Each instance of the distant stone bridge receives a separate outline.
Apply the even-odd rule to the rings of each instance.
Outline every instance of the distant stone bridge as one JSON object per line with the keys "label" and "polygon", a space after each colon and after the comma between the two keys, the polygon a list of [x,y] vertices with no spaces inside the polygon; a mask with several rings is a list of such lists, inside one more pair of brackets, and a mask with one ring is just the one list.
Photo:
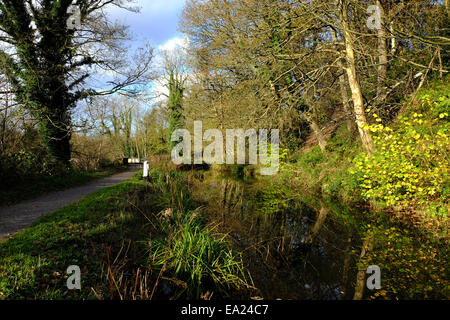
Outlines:
{"label": "distant stone bridge", "polygon": [[142,167],[143,163],[144,165],[144,160],[140,158],[123,158],[123,163],[124,165],[135,166]]}

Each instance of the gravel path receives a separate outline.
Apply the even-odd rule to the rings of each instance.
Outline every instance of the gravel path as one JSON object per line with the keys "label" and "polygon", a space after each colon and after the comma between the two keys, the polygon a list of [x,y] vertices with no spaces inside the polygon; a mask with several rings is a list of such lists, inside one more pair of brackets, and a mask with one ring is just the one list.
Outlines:
{"label": "gravel path", "polygon": [[15,205],[4,207],[0,207],[0,239],[8,236],[28,227],[34,222],[44,215],[51,213],[63,207],[75,202],[88,195],[97,191],[130,179],[134,176],[138,169],[132,168],[124,172],[116,174],[106,178],[99,179],[82,186],[57,192],[50,193],[35,199],[28,200]]}

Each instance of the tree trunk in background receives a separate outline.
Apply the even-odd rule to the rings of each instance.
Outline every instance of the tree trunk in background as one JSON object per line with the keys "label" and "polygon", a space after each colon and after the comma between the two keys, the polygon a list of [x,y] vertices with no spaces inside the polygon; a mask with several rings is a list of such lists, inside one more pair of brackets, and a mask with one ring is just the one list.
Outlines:
{"label": "tree trunk in background", "polygon": [[324,152],[326,149],[327,142],[326,141],[319,126],[318,125],[313,119],[310,123],[311,127],[315,134],[317,138],[320,149]]}
{"label": "tree trunk in background", "polygon": [[351,88],[355,117],[362,143],[367,153],[371,154],[374,148],[373,141],[368,130],[364,126],[368,124],[365,112],[361,88],[357,78],[356,67],[353,43],[353,38],[348,21],[347,3],[340,2],[340,11],[344,34],[346,50],[346,57],[347,63],[346,70],[350,88]]}
{"label": "tree trunk in background", "polygon": [[2,127],[0,143],[1,143],[1,148],[2,154],[5,150],[5,141],[6,129],[6,125],[8,114],[8,107],[9,109],[8,102],[8,96],[6,93],[5,103],[4,116],[2,120]]}
{"label": "tree trunk in background", "polygon": [[4,116],[2,120],[2,127],[0,143],[1,143],[1,149],[2,153],[4,152],[6,148],[6,144],[5,140],[6,136],[6,131],[8,114],[9,104],[9,87],[10,86],[6,85],[4,98],[4,102],[5,106],[4,109]]}
{"label": "tree trunk in background", "polygon": [[312,130],[318,141],[318,144],[322,152],[325,152],[327,143],[325,138],[319,126],[315,120],[309,115],[305,113],[302,113],[303,118],[308,122]]}
{"label": "tree trunk in background", "polygon": [[[351,109],[349,103],[349,98],[347,92],[345,73],[343,73],[339,78],[340,93],[345,114],[346,114],[346,122],[347,128],[350,132],[353,131],[353,123],[351,119]],[[332,29],[331,34],[333,42],[337,43],[338,42],[338,38],[336,32],[336,30]],[[340,58],[337,62],[338,66],[340,69],[345,71],[345,69],[342,63],[342,61]]]}
{"label": "tree trunk in background", "polygon": [[349,102],[349,98],[347,94],[346,81],[345,76],[343,73],[339,78],[339,83],[340,87],[341,97],[344,109],[344,111],[346,115],[346,124],[348,131],[352,132],[353,130],[353,122],[351,118],[351,114]]}
{"label": "tree trunk in background", "polygon": [[[377,88],[377,92],[376,105],[381,105],[386,98],[386,86],[385,86],[387,74],[387,65],[388,61],[387,56],[386,35],[386,31],[383,24],[378,31],[378,58],[379,62],[378,71]],[[375,4],[379,7],[382,19],[384,16],[384,10],[379,0],[377,0]]]}
{"label": "tree trunk in background", "polygon": [[172,148],[176,145],[177,142],[171,141],[171,137],[174,131],[183,127],[182,126],[184,121],[182,113],[183,109],[182,102],[184,94],[184,84],[176,75],[175,70],[170,70],[168,85],[169,93],[168,101],[169,119],[169,134],[168,139],[169,147]]}
{"label": "tree trunk in background", "polygon": [[391,42],[390,55],[393,56],[396,54],[397,50],[397,40],[395,35],[394,34],[394,26],[392,21],[390,24]]}

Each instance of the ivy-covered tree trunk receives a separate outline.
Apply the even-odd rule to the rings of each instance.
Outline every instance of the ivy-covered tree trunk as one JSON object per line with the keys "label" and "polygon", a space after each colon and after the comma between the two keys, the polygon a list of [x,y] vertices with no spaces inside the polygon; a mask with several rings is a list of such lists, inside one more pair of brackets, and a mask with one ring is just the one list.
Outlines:
{"label": "ivy-covered tree trunk", "polygon": [[[16,57],[6,51],[0,50],[0,62],[2,71],[7,77],[13,88],[18,102],[26,107],[39,123],[41,138],[48,151],[48,155],[54,160],[68,166],[71,157],[70,150],[71,125],[70,110],[76,101],[75,94],[71,93],[66,83],[68,74],[71,69],[70,64],[72,60],[72,47],[73,30],[67,30],[68,8],[72,1],[45,1],[40,8],[30,6],[26,1],[1,1],[0,6],[1,13],[0,20],[0,26],[8,35],[8,43],[12,44],[17,53]],[[82,66],[84,61],[77,64]]]}
{"label": "ivy-covered tree trunk", "polygon": [[39,122],[41,139],[47,148],[48,155],[54,160],[62,163],[67,166],[70,164],[71,154],[71,148],[70,141],[71,137],[70,116],[67,111],[59,113],[57,109],[56,111],[41,114]]}
{"label": "ivy-covered tree trunk", "polygon": [[52,56],[49,51],[47,58],[47,68],[48,72],[42,78],[38,79],[44,86],[48,90],[42,89],[32,94],[28,103],[37,106],[34,114],[39,123],[39,126],[41,138],[47,149],[48,154],[53,160],[69,166],[71,157],[71,147],[70,143],[71,135],[71,120],[70,111],[74,105],[73,98],[68,89],[59,63],[52,63],[52,61],[57,61],[57,57]]}
{"label": "ivy-covered tree trunk", "polygon": [[170,119],[169,120],[169,147],[172,148],[177,144],[171,140],[172,133],[176,130],[182,127],[183,123],[183,118],[182,109],[183,111],[182,102],[184,92],[183,83],[179,81],[172,70],[169,76],[169,81],[168,86],[169,90],[168,105]]}

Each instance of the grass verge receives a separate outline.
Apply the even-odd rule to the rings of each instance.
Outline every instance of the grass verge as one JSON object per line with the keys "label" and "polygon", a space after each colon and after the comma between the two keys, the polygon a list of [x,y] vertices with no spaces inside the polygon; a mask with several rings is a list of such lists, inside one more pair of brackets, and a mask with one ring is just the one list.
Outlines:
{"label": "grass verge", "polygon": [[51,192],[58,191],[82,185],[97,179],[106,177],[125,169],[122,167],[111,167],[97,172],[89,173],[72,170],[68,172],[65,176],[46,176],[26,177],[21,180],[11,184],[0,184],[0,206],[11,205],[25,200],[34,198]]}
{"label": "grass verge", "polygon": [[[147,299],[170,298],[202,298],[221,297],[248,287],[239,256],[230,251],[228,243],[206,226],[198,210],[193,209],[184,175],[173,171],[165,172],[153,172],[153,179],[151,183],[139,180],[139,173],[131,180],[100,191],[41,219],[31,227],[0,243],[0,299]],[[68,276],[65,271],[72,265],[78,265],[81,270],[81,290],[67,290],[66,283]]]}

